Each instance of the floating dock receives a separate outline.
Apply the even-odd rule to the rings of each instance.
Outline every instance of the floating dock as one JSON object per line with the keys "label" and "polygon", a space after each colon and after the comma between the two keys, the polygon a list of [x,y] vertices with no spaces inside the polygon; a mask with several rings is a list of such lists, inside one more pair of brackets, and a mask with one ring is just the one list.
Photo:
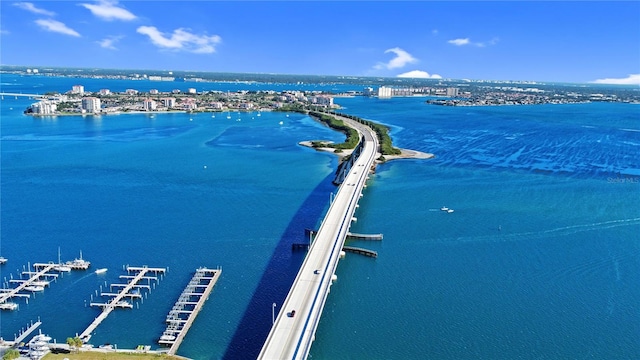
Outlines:
{"label": "floating dock", "polygon": [[221,268],[216,269],[198,268],[194,275],[167,316],[166,321],[168,325],[157,343],[170,347],[168,354],[174,355],[203,305],[209,296],[222,271]]}
{"label": "floating dock", "polygon": [[[79,337],[85,344],[90,338],[92,333],[103,320],[107,318],[110,313],[117,308],[133,308],[133,304],[123,298],[138,298],[139,292],[139,288],[145,288],[150,289],[150,285],[138,284],[141,280],[146,279],[150,282],[152,278],[157,280],[157,277],[149,277],[144,275],[150,272],[155,273],[163,273],[167,270],[163,268],[136,267],[128,266],[126,269],[129,274],[133,273],[136,275],[124,275],[119,278],[130,280],[125,284],[111,284],[111,287],[121,287],[122,289],[117,293],[103,292],[100,296],[109,296],[113,298],[107,303],[91,302],[90,305],[93,306],[101,307],[102,311]],[[131,292],[134,288],[135,292]]]}
{"label": "floating dock", "polygon": [[[31,291],[28,289],[34,289],[36,285],[42,282],[41,277],[45,276],[48,272],[52,270],[55,264],[50,264],[47,266],[42,267],[37,271],[32,273],[31,277],[29,279],[21,280],[10,280],[12,283],[17,281],[18,286],[14,288],[8,289],[2,289],[0,292],[0,304],[2,309],[7,310],[13,310],[17,307],[12,306],[11,303],[6,301],[14,297],[30,297],[30,294],[19,293],[24,290]],[[40,285],[44,291],[44,288],[40,284]]]}

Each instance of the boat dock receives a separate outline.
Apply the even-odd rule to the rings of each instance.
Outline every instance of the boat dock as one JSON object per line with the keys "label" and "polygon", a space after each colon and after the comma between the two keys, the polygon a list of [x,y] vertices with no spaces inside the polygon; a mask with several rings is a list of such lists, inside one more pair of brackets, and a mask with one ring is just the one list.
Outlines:
{"label": "boat dock", "polygon": [[42,324],[40,320],[34,323],[32,321],[29,327],[25,330],[20,332],[18,336],[14,339],[13,344],[10,346],[16,346],[23,342],[26,338]]}
{"label": "boat dock", "polygon": [[[0,305],[4,304],[11,305],[6,301],[14,297],[30,297],[30,294],[21,294],[20,292],[24,290],[31,291],[28,289],[35,289],[37,284],[44,284],[41,278],[54,268],[55,264],[48,264],[47,266],[41,267],[35,272],[31,272],[32,274],[29,279],[21,280],[9,280],[13,283],[17,282],[18,286],[14,288],[8,289],[3,289],[0,292]],[[11,310],[16,309],[11,306],[3,306],[2,309],[6,309]],[[44,289],[42,285],[38,285]]]}
{"label": "boat dock", "polygon": [[166,321],[169,324],[157,343],[170,347],[168,354],[174,355],[203,305],[209,296],[222,271],[221,268],[216,269],[198,268],[194,275],[167,316]]}
{"label": "boat dock", "polygon": [[83,342],[87,342],[90,338],[92,333],[103,320],[107,318],[112,311],[117,308],[133,308],[133,304],[123,299],[126,298],[138,298],[140,292],[129,292],[134,289],[145,288],[150,289],[150,285],[138,284],[142,279],[147,279],[150,284],[151,279],[157,279],[157,277],[149,277],[144,275],[150,272],[155,273],[163,273],[167,270],[164,268],[136,267],[128,266],[126,269],[129,274],[133,273],[136,275],[124,275],[119,278],[128,279],[127,284],[111,284],[111,288],[123,288],[117,293],[103,292],[100,296],[112,296],[111,300],[105,303],[91,302],[90,305],[93,306],[101,307],[102,311],[79,337]]}

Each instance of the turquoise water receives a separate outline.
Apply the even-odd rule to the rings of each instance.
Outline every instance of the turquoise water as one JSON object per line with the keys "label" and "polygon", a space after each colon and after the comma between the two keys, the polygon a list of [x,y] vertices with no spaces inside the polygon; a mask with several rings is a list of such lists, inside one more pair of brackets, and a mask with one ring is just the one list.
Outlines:
{"label": "turquoise water", "polygon": [[[584,358],[635,359],[640,357],[640,241],[640,120],[638,105],[596,104],[486,108],[452,108],[425,105],[420,98],[369,99],[340,98],[346,112],[389,124],[396,145],[437,154],[433,160],[398,160],[379,166],[366,190],[352,232],[384,232],[383,242],[353,242],[379,252],[377,260],[350,254],[341,263],[311,350],[311,358],[556,359]],[[1,312],[0,335],[9,339],[30,321],[41,317],[43,331],[60,341],[83,331],[99,310],[85,306],[104,283],[117,282],[125,264],[170,268],[167,274],[134,310],[113,312],[97,330],[91,343],[115,343],[121,348],[154,343],[164,329],[164,318],[197,266],[223,266],[223,274],[178,353],[195,359],[252,358],[261,346],[271,321],[271,302],[281,302],[304,254],[290,252],[290,243],[304,241],[304,229],[317,227],[328,204],[336,157],[298,146],[296,142],[312,139],[341,140],[341,136],[299,114],[266,113],[214,118],[207,114],[131,115],[34,119],[21,114],[30,101],[7,98],[1,104],[1,254],[10,260],[0,268],[2,279],[15,278],[26,264],[56,260],[59,245],[63,260],[77,257],[80,249],[95,269],[107,267],[108,273],[71,272],[14,312]],[[89,84],[88,80],[2,76],[2,91],[66,90],[75,83]],[[178,84],[95,80],[95,88],[174,88]],[[456,210],[450,214],[438,210],[444,205]]]}

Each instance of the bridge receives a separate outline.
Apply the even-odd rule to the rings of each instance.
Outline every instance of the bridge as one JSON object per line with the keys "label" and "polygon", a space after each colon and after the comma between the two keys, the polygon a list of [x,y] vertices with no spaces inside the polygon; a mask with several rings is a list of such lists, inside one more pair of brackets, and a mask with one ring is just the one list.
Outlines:
{"label": "bridge", "polygon": [[307,359],[311,345],[315,338],[315,333],[332,283],[335,279],[335,271],[352,221],[355,221],[354,214],[370,171],[378,152],[378,140],[373,130],[352,120],[337,116],[341,120],[353,127],[359,132],[361,138],[359,153],[356,158],[352,156],[353,162],[345,175],[336,195],[333,200],[303,263],[285,300],[260,353],[258,359]]}
{"label": "bridge", "polygon": [[46,95],[38,94],[32,94],[18,93],[14,93],[0,92],[0,96],[3,100],[4,98],[4,96],[15,97],[15,98],[19,97],[38,98],[44,98],[45,96]]}

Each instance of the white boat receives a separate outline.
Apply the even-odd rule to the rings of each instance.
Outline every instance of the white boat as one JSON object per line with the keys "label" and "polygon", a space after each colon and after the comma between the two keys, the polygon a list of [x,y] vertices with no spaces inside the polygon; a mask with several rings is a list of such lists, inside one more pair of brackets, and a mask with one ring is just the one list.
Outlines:
{"label": "white boat", "polygon": [[455,211],[453,209],[449,209],[448,208],[447,213],[452,213]]}
{"label": "white boat", "polygon": [[72,270],[71,267],[64,265],[60,264],[62,265],[56,265],[53,269],[54,271],[63,272],[70,272]]}
{"label": "white boat", "polygon": [[5,264],[8,260],[5,258],[1,256],[0,257],[0,264]]}
{"label": "white boat", "polygon": [[161,341],[172,341],[176,339],[177,338],[173,335],[169,334],[163,334],[160,338]]}
{"label": "white boat", "polygon": [[79,259],[75,259],[72,261],[67,261],[65,265],[69,266],[73,269],[88,269],[90,265],[90,262],[83,259],[82,256],[82,251],[80,251],[80,257]]}
{"label": "white boat", "polygon": [[133,305],[127,301],[125,300],[121,300],[117,302],[116,302],[115,306],[117,307],[132,308],[133,308]]}
{"label": "white boat", "polygon": [[284,123],[285,122],[281,121],[280,120],[279,125],[283,125]]}
{"label": "white boat", "polygon": [[447,211],[450,209],[448,207],[444,207],[444,206],[439,209],[442,211]]}
{"label": "white boat", "polygon": [[107,272],[108,269],[106,268],[101,268],[99,269],[98,269],[94,272],[97,274],[102,274],[106,272]]}
{"label": "white boat", "polygon": [[18,308],[18,304],[11,302],[3,302],[5,303],[0,303],[0,309],[3,310],[15,310]]}
{"label": "white boat", "polygon": [[46,289],[42,286],[38,286],[33,285],[29,286],[24,287],[24,290],[32,292],[40,292],[45,290]]}
{"label": "white boat", "polygon": [[49,281],[41,280],[37,281],[33,281],[31,284],[34,286],[40,286],[44,287],[49,285],[50,283]]}
{"label": "white boat", "polygon": [[69,272],[72,270],[71,267],[67,266],[62,264],[60,257],[60,246],[58,249],[58,265],[57,265],[52,269],[59,272]]}
{"label": "white boat", "polygon": [[261,115],[260,111],[259,113],[258,111],[257,116],[260,117]]}

